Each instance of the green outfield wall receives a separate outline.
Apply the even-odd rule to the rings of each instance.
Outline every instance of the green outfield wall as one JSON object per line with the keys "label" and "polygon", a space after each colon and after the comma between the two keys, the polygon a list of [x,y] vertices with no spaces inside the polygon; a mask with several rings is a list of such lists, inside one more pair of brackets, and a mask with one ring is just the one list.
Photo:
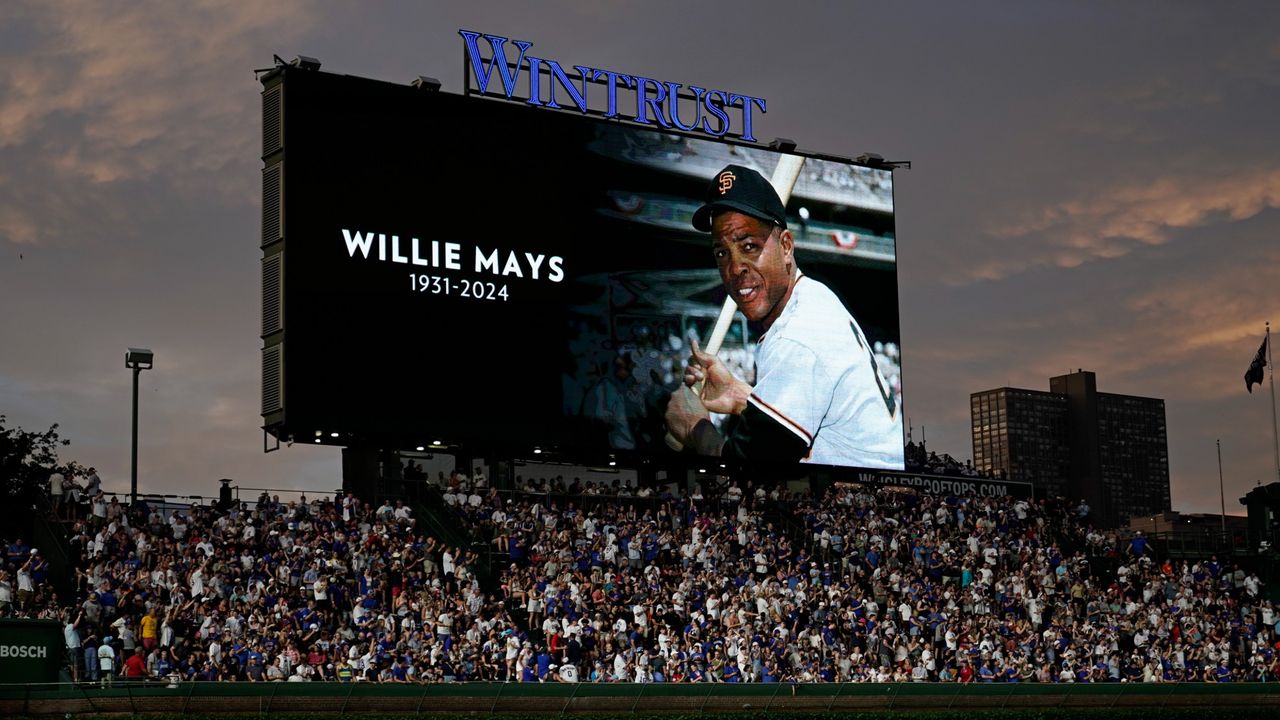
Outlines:
{"label": "green outfield wall", "polygon": [[491,683],[435,684],[235,683],[125,684],[118,681],[111,687],[59,684],[0,685],[0,717],[56,715],[145,714],[204,716],[221,714],[296,715],[377,713],[390,716],[429,714],[462,715],[507,715],[575,714],[632,715],[764,712],[788,714],[870,711],[1021,711],[1053,709],[1077,710],[1202,708],[1208,713],[1236,708],[1280,718],[1280,683],[1196,684],[822,684],[800,685],[778,684],[503,684]]}
{"label": "green outfield wall", "polygon": [[11,683],[49,683],[58,681],[60,669],[66,664],[66,647],[61,625],[54,621],[0,619],[0,682]]}

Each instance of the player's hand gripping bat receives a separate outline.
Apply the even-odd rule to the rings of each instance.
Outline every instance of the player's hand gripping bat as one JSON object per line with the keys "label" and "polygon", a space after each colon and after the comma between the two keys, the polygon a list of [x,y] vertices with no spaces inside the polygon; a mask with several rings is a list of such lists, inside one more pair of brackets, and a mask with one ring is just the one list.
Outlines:
{"label": "player's hand gripping bat", "polygon": [[[771,184],[785,207],[797,181],[805,160],[804,156],[790,155],[781,155],[770,180]],[[730,294],[725,300],[715,324],[703,347],[706,354],[713,356],[717,354],[727,334],[737,310],[737,305]],[[683,449],[683,444],[669,433],[665,437],[666,444],[677,453]],[[702,394],[702,383],[693,386],[693,390],[700,398]]]}

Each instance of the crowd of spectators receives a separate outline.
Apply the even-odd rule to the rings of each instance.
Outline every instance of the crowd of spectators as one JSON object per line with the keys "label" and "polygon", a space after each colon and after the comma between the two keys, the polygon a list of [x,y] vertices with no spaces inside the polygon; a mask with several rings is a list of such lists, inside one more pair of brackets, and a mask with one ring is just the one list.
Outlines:
{"label": "crowd of spectators", "polygon": [[1256,575],[1214,557],[1191,563],[1156,557],[1149,542],[1093,530],[1079,508],[1062,502],[930,495],[904,489],[835,485],[817,498],[776,487],[728,483],[704,494],[559,479],[518,481],[513,490],[497,490],[484,477],[441,477],[440,513],[474,544],[448,546],[422,530],[408,506],[389,500],[375,507],[349,495],[284,502],[268,496],[224,510],[198,505],[174,512],[104,500],[102,512],[66,513],[74,575],[69,597],[56,593],[44,554],[21,539],[5,540],[5,569],[0,572],[0,615],[60,620],[73,679],[106,683],[114,679],[425,682],[482,680],[524,682],[1130,682],[1274,680],[1280,678],[1276,611]]}
{"label": "crowd of spectators", "polygon": [[770,490],[732,485],[715,500],[693,495],[640,500],[590,497],[597,488],[551,480],[506,496],[494,491],[458,506],[458,517],[490,542],[503,563],[503,597],[511,614],[544,639],[553,662],[572,664],[576,676],[607,681],[793,681],[1126,682],[1275,680],[1280,674],[1275,607],[1263,597],[1258,576],[1214,557],[1197,563],[1156,559],[1142,535],[1126,540],[1090,528],[1084,506],[1017,499],[932,496],[904,490],[836,486],[817,502]]}
{"label": "crowd of spectators", "polygon": [[974,467],[971,460],[960,461],[945,453],[940,455],[936,452],[928,451],[923,442],[907,441],[904,454],[906,469],[911,472],[918,472],[951,477],[1002,478],[1002,474],[989,472]]}
{"label": "crowd of spectators", "polygon": [[131,511],[112,497],[105,514],[70,521],[74,596],[60,598],[50,581],[43,555],[20,538],[6,544],[7,566],[17,568],[19,589],[15,596],[7,592],[8,576],[0,577],[0,614],[59,621],[63,624],[70,673],[75,680],[109,682],[118,677],[181,680],[304,681],[308,680],[439,681],[480,677],[477,650],[481,640],[517,630],[482,593],[467,568],[474,558],[464,549],[447,547],[418,533],[410,509],[398,502],[371,507],[352,496],[285,502],[264,495],[255,503],[233,505],[226,513],[200,504],[170,514],[157,509]]}

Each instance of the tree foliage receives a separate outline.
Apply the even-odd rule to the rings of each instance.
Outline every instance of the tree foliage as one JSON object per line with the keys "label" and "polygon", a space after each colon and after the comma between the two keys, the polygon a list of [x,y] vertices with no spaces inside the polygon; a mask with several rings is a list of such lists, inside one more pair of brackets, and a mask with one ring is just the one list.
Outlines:
{"label": "tree foliage", "polygon": [[59,449],[69,445],[70,441],[60,437],[57,423],[42,432],[27,431],[19,427],[7,427],[6,416],[0,414],[0,482],[4,483],[0,489],[0,502],[4,503],[4,512],[20,512],[28,509],[47,493],[50,475],[55,472],[72,473],[83,469],[74,462],[60,464],[58,455]]}

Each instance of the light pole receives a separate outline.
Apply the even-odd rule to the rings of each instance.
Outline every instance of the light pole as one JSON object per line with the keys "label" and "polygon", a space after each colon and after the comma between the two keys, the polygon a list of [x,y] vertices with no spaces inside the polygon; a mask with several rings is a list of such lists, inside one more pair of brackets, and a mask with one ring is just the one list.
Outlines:
{"label": "light pole", "polygon": [[135,507],[137,500],[137,468],[138,446],[138,392],[140,372],[145,369],[151,369],[153,365],[154,354],[150,349],[129,348],[126,353],[126,368],[133,370],[132,399],[132,431],[130,508]]}

